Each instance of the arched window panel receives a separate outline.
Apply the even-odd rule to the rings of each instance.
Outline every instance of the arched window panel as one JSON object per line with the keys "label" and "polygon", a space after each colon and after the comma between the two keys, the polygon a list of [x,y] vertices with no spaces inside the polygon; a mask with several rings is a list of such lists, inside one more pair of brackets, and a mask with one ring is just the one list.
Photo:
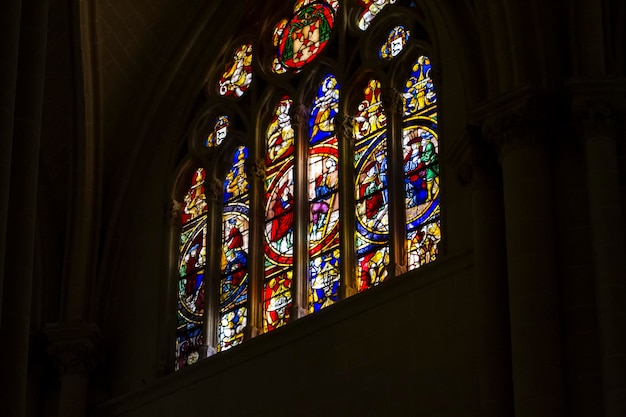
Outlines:
{"label": "arched window panel", "polygon": [[228,116],[222,115],[217,117],[215,121],[211,130],[207,136],[205,144],[206,148],[213,148],[218,147],[222,144],[226,137],[228,133],[229,124],[229,120]]}
{"label": "arched window panel", "polygon": [[308,179],[309,219],[309,261],[310,271],[309,294],[309,311],[314,312],[337,301],[340,276],[339,267],[339,234],[340,218],[338,189],[339,181],[338,168],[339,164],[338,141],[335,131],[335,119],[339,106],[339,85],[333,74],[327,74],[324,78],[312,103],[309,124]]}
{"label": "arched window panel", "polygon": [[371,23],[374,19],[387,5],[396,3],[396,0],[359,0],[358,2],[362,8],[358,20],[358,27],[363,31],[368,29]]}
{"label": "arched window panel", "polygon": [[355,237],[358,287],[360,292],[383,281],[387,277],[386,266],[389,262],[389,230],[387,168],[387,144],[386,127],[387,121],[381,99],[381,83],[375,79],[370,79],[364,90],[363,98],[358,107],[354,125],[355,147],[354,163],[355,175],[356,226]]}
{"label": "arched window panel", "polygon": [[410,31],[404,28],[404,26],[395,26],[389,33],[386,41],[381,47],[379,51],[379,58],[386,60],[390,60],[394,58],[400,54],[404,48],[409,39],[410,35]]}
{"label": "arched window panel", "polygon": [[238,344],[243,340],[243,330],[246,326],[247,316],[248,284],[249,224],[249,186],[245,169],[245,161],[248,155],[247,147],[241,146],[235,152],[231,169],[227,173],[224,183],[222,222],[222,237],[220,291],[219,317],[218,324],[218,350],[222,351]]}
{"label": "arched window panel", "polygon": [[218,91],[221,96],[232,96],[236,98],[242,97],[249,87],[252,81],[252,43],[247,43],[238,47],[234,52],[232,61],[228,64],[218,83]]}
{"label": "arched window panel", "polygon": [[275,108],[274,115],[266,132],[266,159],[264,253],[264,278],[263,293],[264,331],[270,331],[287,323],[290,319],[290,312],[293,301],[291,289],[293,277],[294,243],[294,133],[289,112],[293,101],[287,96],[283,96]]}
{"label": "arched window panel", "polygon": [[408,256],[407,265],[410,270],[435,260],[438,254],[438,246],[441,239],[440,220],[440,200],[439,196],[440,168],[438,156],[439,148],[437,116],[437,97],[430,74],[431,68],[430,59],[426,56],[421,56],[413,64],[411,74],[404,87],[403,146],[406,216],[406,245]]}
{"label": "arched window panel", "polygon": [[334,24],[335,14],[339,6],[338,0],[300,0],[295,3],[293,15],[278,22],[274,29],[272,40],[277,51],[272,64],[272,71],[278,75],[289,71],[298,72],[306,65],[315,59],[325,47],[330,39]]}
{"label": "arched window panel", "polygon": [[189,187],[183,199],[182,210],[182,229],[180,237],[179,257],[178,268],[179,272],[178,287],[178,316],[176,347],[176,357],[175,370],[180,369],[197,361],[199,357],[199,349],[203,342],[205,336],[203,327],[206,254],[207,214],[207,205],[204,185],[206,174],[205,169],[199,168],[192,173]]}

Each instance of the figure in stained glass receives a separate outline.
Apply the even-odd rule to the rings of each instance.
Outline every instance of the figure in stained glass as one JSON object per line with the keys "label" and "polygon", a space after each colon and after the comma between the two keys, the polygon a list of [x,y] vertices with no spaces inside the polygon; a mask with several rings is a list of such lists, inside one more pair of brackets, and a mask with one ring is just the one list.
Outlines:
{"label": "figure in stained glass", "polygon": [[360,15],[358,25],[361,30],[366,30],[377,15],[381,12],[383,8],[389,4],[394,4],[397,0],[359,0],[359,4],[363,7],[363,9]]}
{"label": "figure in stained glass", "polygon": [[241,146],[235,152],[231,168],[227,174],[224,184],[224,205],[222,215],[222,240],[220,286],[220,304],[219,308],[220,318],[218,325],[218,350],[225,350],[243,341],[243,331],[246,321],[248,286],[248,246],[249,224],[249,206],[248,183],[245,168],[245,160],[248,154],[247,147]]}
{"label": "figure in stained glass", "polygon": [[281,100],[277,106],[274,117],[270,123],[267,132],[267,148],[268,164],[279,159],[284,156],[287,156],[293,153],[294,131],[291,124],[291,119],[289,113],[292,104],[292,100],[285,96]]}
{"label": "figure in stained glass", "polygon": [[216,120],[212,129],[208,136],[207,135],[206,146],[210,148],[216,147],[222,144],[227,135],[228,131],[229,121],[227,116],[219,116]]}
{"label": "figure in stained glass", "polygon": [[437,111],[436,95],[430,75],[431,67],[429,58],[421,55],[414,63],[411,74],[406,84],[404,94],[405,98],[403,140],[404,172],[406,211],[406,244],[408,269],[413,269],[435,260],[438,254],[438,244],[441,239],[441,233],[439,225],[440,208],[439,189],[440,168],[438,156]]}
{"label": "figure in stained glass", "polygon": [[381,96],[381,86],[379,81],[372,79],[368,83],[364,91],[364,98],[358,107],[357,114],[355,118],[354,132],[357,140],[386,126],[386,117],[382,107]]}
{"label": "figure in stained glass", "polygon": [[205,213],[207,209],[206,199],[204,187],[204,182],[206,174],[204,170],[200,168],[194,173],[191,186],[188,190],[183,199],[183,208],[182,223],[184,224]]}
{"label": "figure in stained glass", "polygon": [[244,171],[244,162],[248,155],[248,150],[244,147],[240,147],[235,153],[232,166],[225,178],[224,185],[224,196],[223,198],[225,202],[247,193],[249,185],[247,178]]}
{"label": "figure in stained glass", "polygon": [[431,71],[431,66],[430,59],[425,56],[420,56],[413,66],[411,75],[407,81],[403,92],[404,100],[404,115],[406,116],[421,110],[428,106],[436,103],[436,95],[433,82],[430,75]]}
{"label": "figure in stained glass", "polygon": [[310,262],[310,275],[309,311],[314,312],[330,305],[337,301],[338,297],[337,291],[340,279],[339,266],[340,252],[338,248],[331,252],[314,258]]}
{"label": "figure in stained glass", "polygon": [[334,132],[334,118],[338,112],[339,96],[339,90],[336,78],[331,75],[327,75],[324,80],[313,103],[310,122],[310,131],[311,143],[316,143],[333,134]]}
{"label": "figure in stained glass", "polygon": [[389,262],[389,255],[388,248],[383,248],[383,249],[368,253],[359,260],[358,276],[359,278],[359,291],[365,290],[373,286],[377,285],[385,279],[387,275],[386,266]]}
{"label": "figure in stained glass", "polygon": [[313,238],[318,237],[322,234],[322,229],[330,207],[329,202],[331,195],[336,184],[336,163],[334,159],[329,158],[325,160],[325,169],[315,178],[315,196],[311,204],[311,234]]}
{"label": "figure in stained glass", "polygon": [[252,44],[245,44],[237,48],[234,54],[232,63],[228,65],[226,69],[218,83],[218,87],[220,95],[225,96],[231,95],[239,98],[245,93],[252,81]]}
{"label": "figure in stained glass", "polygon": [[410,32],[402,26],[397,26],[391,30],[385,43],[381,47],[379,51],[379,57],[382,59],[389,60],[399,55],[404,48],[410,36]]}
{"label": "figure in stained glass", "polygon": [[178,317],[175,368],[179,369],[195,362],[199,358],[198,351],[204,336],[202,331],[205,297],[204,270],[206,263],[207,204],[204,189],[204,184],[206,173],[204,169],[198,168],[192,174],[189,188],[183,198],[182,217],[182,229],[180,237],[180,242],[178,266],[179,273],[178,288],[178,303],[177,313]]}
{"label": "figure in stained glass", "polygon": [[357,110],[357,114],[355,118],[354,133],[356,138],[354,159],[356,179],[355,189],[356,207],[356,228],[355,241],[357,260],[357,276],[360,282],[359,289],[363,290],[384,280],[386,276],[385,268],[389,260],[388,251],[388,244],[389,222],[388,218],[386,125],[386,118],[381,100],[380,82],[372,78],[363,90],[363,100]]}
{"label": "figure in stained glass", "polygon": [[277,195],[272,206],[273,218],[271,222],[270,241],[275,243],[276,247],[280,248],[280,251],[284,253],[289,251],[293,244],[293,195],[288,183],[285,182],[278,187]]}
{"label": "figure in stained glass", "polygon": [[267,331],[273,330],[287,323],[290,318],[290,311],[292,304],[291,286],[292,284],[292,271],[290,270],[285,273],[271,278],[265,282],[264,289],[264,306],[265,314],[264,325]]}
{"label": "figure in stained glass", "polygon": [[334,23],[334,14],[338,5],[337,1],[327,2],[298,1],[293,16],[289,20],[283,19],[276,25],[273,36],[274,45],[277,49],[277,53],[273,63],[273,72],[278,73],[284,73],[287,69],[297,71],[316,57],[329,41]]}

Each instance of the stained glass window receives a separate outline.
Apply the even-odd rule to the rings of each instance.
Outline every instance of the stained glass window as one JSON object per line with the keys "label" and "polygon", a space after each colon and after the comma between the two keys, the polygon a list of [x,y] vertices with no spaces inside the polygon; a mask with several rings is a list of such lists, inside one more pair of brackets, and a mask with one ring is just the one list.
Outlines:
{"label": "stained glass window", "polygon": [[203,328],[206,252],[207,214],[207,206],[204,185],[206,174],[204,169],[199,168],[192,174],[189,188],[184,197],[182,207],[182,231],[180,237],[180,244],[178,268],[179,272],[178,287],[178,318],[176,348],[176,361],[175,368],[180,369],[197,361],[199,357],[199,349],[203,342],[205,336]]}
{"label": "stained glass window", "polygon": [[222,144],[228,133],[228,129],[229,121],[227,116],[219,116],[216,120],[213,127],[211,131],[207,136],[206,142],[206,146],[210,148],[218,146]]}
{"label": "stained glass window", "polygon": [[337,0],[322,1],[306,0],[298,0],[295,5],[293,16],[289,19],[283,19],[275,26],[273,36],[273,43],[277,51],[273,61],[273,72],[280,74],[290,70],[296,72],[316,58],[325,47],[330,38],[334,24],[335,13],[340,5]]}
{"label": "stained glass window", "polygon": [[404,111],[403,146],[406,216],[406,245],[408,256],[408,269],[413,269],[435,260],[438,255],[438,245],[441,238],[440,221],[439,174],[439,164],[438,155],[439,147],[437,121],[437,101],[435,89],[430,75],[431,65],[428,56],[420,56],[413,65],[411,74],[405,85],[404,92]]}
{"label": "stained glass window", "polygon": [[[409,37],[423,32],[408,12],[401,19],[407,27],[389,23],[392,18],[414,6],[414,2],[390,0],[358,0],[358,5],[332,0],[294,0],[293,10],[275,25],[276,16],[259,16],[261,24],[245,28],[249,37],[258,25],[273,47],[259,49],[265,75],[255,94],[246,93],[252,82],[252,43],[234,43],[232,60],[212,78],[211,94],[193,126],[203,126],[207,114],[214,115],[200,140],[214,151],[190,152],[190,157],[207,163],[186,179],[181,232],[178,248],[176,370],[197,362],[203,344],[209,352],[227,350],[254,334],[273,331],[306,313],[315,313],[332,305],[356,287],[359,293],[388,280],[391,255],[407,257],[394,260],[412,270],[439,258],[441,231],[439,144],[436,93],[431,76],[431,62],[425,54],[406,64]],[[381,98],[383,87],[390,89],[402,82],[402,110],[387,117]],[[206,205],[205,182],[209,165],[217,178],[224,178],[223,186],[209,194],[221,194],[222,204]],[[382,60],[394,60],[393,65],[378,65],[379,74],[366,78],[356,70],[374,53]],[[247,147],[225,141],[228,135],[251,145]],[[302,72],[287,79],[275,74]],[[355,20],[351,26],[339,18],[348,16]],[[397,178],[396,184],[390,189],[387,178]],[[374,20],[388,5],[385,18]],[[214,251],[206,240],[215,237]],[[227,115],[237,114],[238,126]],[[255,174],[249,185],[248,169]],[[264,136],[258,142],[260,125]],[[261,206],[251,210],[253,201]],[[356,21],[361,30],[352,30]],[[371,35],[362,32],[370,27]]]}
{"label": "stained glass window", "polygon": [[363,9],[362,10],[359,16],[358,25],[361,30],[367,30],[374,19],[382,10],[386,6],[390,4],[394,4],[397,0],[358,0],[359,3]]}
{"label": "stained glass window", "polygon": [[324,77],[312,104],[309,122],[309,133],[310,141],[308,161],[308,192],[310,217],[309,222],[309,256],[310,260],[309,311],[316,311],[337,301],[337,292],[340,278],[339,267],[339,200],[338,195],[339,171],[338,141],[335,131],[335,119],[339,105],[339,88],[336,78],[329,74]]}
{"label": "stained glass window", "polygon": [[234,53],[232,62],[226,68],[218,83],[219,94],[223,96],[230,96],[241,97],[247,90],[252,81],[252,44],[245,44],[238,47]]}
{"label": "stained glass window", "polygon": [[400,54],[404,48],[410,36],[410,32],[402,26],[397,26],[391,30],[385,43],[381,47],[379,51],[379,56],[381,59],[390,60]]}
{"label": "stained glass window", "polygon": [[243,331],[247,323],[248,271],[249,223],[249,187],[244,165],[248,154],[247,148],[242,146],[237,149],[233,158],[233,163],[225,178],[223,199],[224,203],[222,218],[222,237],[219,320],[218,325],[218,350],[225,350],[240,343],[243,339]]}
{"label": "stained glass window", "polygon": [[263,291],[264,321],[264,330],[273,330],[289,321],[292,302],[291,285],[293,277],[294,235],[294,131],[289,113],[293,101],[288,96],[284,96],[276,106],[273,117],[266,131],[266,159],[265,208],[266,217],[264,234],[265,238],[265,275]]}
{"label": "stained glass window", "polygon": [[386,266],[389,262],[389,228],[388,205],[386,117],[381,100],[381,84],[377,79],[371,79],[364,90],[363,98],[358,107],[354,128],[355,146],[354,165],[356,182],[355,186],[356,216],[355,244],[356,248],[358,290],[362,291],[383,281],[387,275]]}

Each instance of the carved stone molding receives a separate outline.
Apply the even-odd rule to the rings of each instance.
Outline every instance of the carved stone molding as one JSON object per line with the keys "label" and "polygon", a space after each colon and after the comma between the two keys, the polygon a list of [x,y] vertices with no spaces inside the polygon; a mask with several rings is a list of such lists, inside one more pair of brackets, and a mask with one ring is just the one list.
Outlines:
{"label": "carved stone molding", "polygon": [[[393,277],[401,275],[407,272],[407,270],[406,265],[392,262],[390,262],[386,267],[387,273],[388,271],[388,276]],[[401,256],[406,257],[406,253]]]}
{"label": "carved stone molding", "polygon": [[102,345],[102,340],[99,329],[94,323],[82,323],[67,324],[61,323],[48,326],[45,331],[48,339],[47,353],[52,359],[56,367],[60,374],[84,373],[88,373],[99,365],[102,361],[103,356]]}
{"label": "carved stone molding", "polygon": [[223,193],[223,182],[215,178],[205,179],[205,194],[207,201],[213,203],[221,201]]}
{"label": "carved stone molding", "polygon": [[571,126],[583,141],[595,137],[609,136],[617,140],[622,139],[624,126],[622,121],[626,115],[626,80],[618,78],[599,78],[597,79],[571,79],[568,84],[571,100]]}
{"label": "carved stone molding", "polygon": [[494,144],[497,148],[501,158],[513,151],[525,148],[545,145],[555,137],[554,132],[562,123],[565,106],[554,98],[541,96],[530,87],[526,87],[492,101],[482,108],[474,112],[474,118],[479,117],[482,125],[482,133],[486,140]]}
{"label": "carved stone molding", "polygon": [[295,129],[302,129],[308,126],[310,114],[309,109],[305,104],[299,104],[293,107],[292,114],[292,122]]}
{"label": "carved stone molding", "polygon": [[335,124],[338,131],[339,136],[353,144],[354,141],[353,131],[354,129],[354,118],[340,111],[335,117]]}
{"label": "carved stone molding", "polygon": [[265,159],[257,159],[249,163],[248,171],[252,178],[262,181],[265,181],[266,171]]}
{"label": "carved stone molding", "polygon": [[389,112],[398,115],[402,115],[404,110],[404,100],[403,96],[401,92],[394,88],[388,88],[384,90],[383,99],[383,104],[385,109]]}
{"label": "carved stone molding", "polygon": [[166,208],[166,217],[169,222],[175,224],[179,224],[182,213],[182,204],[175,200],[171,200],[169,205]]}
{"label": "carved stone molding", "polygon": [[621,116],[616,108],[610,102],[594,101],[583,105],[579,105],[574,109],[573,116],[575,121],[575,125],[578,129],[583,139],[589,139],[595,137],[608,137],[617,138]]}

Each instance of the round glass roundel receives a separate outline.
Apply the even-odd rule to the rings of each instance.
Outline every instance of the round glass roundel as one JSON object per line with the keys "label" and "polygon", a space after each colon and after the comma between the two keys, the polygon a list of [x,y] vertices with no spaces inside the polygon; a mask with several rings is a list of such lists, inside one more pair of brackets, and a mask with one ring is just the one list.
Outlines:
{"label": "round glass roundel", "polygon": [[284,66],[293,70],[297,70],[310,62],[321,52],[328,42],[330,38],[334,22],[334,11],[327,3],[313,3],[301,7],[282,29],[277,46],[278,50],[278,59]]}

